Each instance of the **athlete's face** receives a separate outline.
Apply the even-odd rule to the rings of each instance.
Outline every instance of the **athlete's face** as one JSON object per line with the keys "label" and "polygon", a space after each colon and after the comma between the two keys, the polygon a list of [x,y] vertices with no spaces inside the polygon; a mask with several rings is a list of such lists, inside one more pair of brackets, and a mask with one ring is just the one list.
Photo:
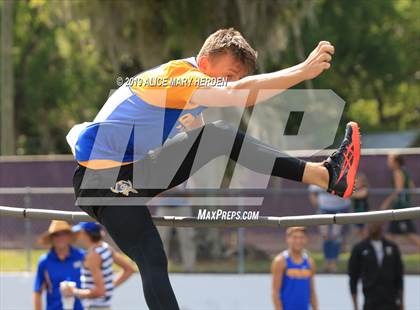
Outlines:
{"label": "athlete's face", "polygon": [[289,249],[296,252],[301,252],[304,248],[306,246],[307,238],[305,233],[301,231],[293,231],[287,238],[287,244]]}
{"label": "athlete's face", "polygon": [[220,78],[226,78],[230,82],[239,80],[247,75],[248,71],[244,65],[240,62],[231,54],[231,53],[227,52],[222,54],[214,56],[201,56],[198,62],[198,66],[200,70],[205,74],[211,77]]}

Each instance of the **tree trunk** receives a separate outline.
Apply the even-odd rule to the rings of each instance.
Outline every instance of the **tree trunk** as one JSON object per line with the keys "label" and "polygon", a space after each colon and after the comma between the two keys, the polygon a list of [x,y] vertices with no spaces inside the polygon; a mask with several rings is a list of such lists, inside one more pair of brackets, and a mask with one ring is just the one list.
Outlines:
{"label": "tree trunk", "polygon": [[379,118],[380,123],[383,124],[386,120],[384,114],[384,107],[385,103],[380,91],[377,85],[376,86],[374,82],[372,85],[373,92],[377,102],[377,110]]}
{"label": "tree trunk", "polygon": [[2,10],[1,33],[1,117],[0,126],[1,154],[4,155],[11,155],[15,154],[15,144],[14,103],[14,86],[13,63],[13,56],[12,52],[13,44],[13,0],[4,0]]}

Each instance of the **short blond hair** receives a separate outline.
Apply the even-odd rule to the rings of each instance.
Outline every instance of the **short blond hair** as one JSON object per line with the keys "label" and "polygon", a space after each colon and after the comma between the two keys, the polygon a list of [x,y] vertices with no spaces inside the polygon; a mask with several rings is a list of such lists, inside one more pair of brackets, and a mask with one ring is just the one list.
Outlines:
{"label": "short blond hair", "polygon": [[306,227],[300,226],[297,226],[293,227],[289,227],[286,231],[286,235],[289,236],[295,232],[303,232],[305,235],[307,232],[307,231]]}
{"label": "short blond hair", "polygon": [[215,32],[208,37],[204,43],[198,55],[198,59],[203,56],[211,56],[224,53],[229,52],[240,62],[247,68],[249,74],[256,70],[257,62],[257,53],[250,45],[241,34],[241,33],[233,28],[229,28],[227,29],[220,29]]}

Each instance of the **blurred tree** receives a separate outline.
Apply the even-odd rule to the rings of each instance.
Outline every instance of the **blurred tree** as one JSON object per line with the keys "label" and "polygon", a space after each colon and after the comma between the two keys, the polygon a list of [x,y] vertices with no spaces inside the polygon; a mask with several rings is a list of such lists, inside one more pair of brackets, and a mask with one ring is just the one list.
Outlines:
{"label": "blurred tree", "polygon": [[[119,76],[126,77],[170,59],[190,56],[196,54],[205,38],[218,28],[233,26],[240,30],[259,51],[259,71],[275,70],[302,61],[319,40],[330,40],[337,48],[332,70],[312,82],[314,88],[331,88],[348,102],[345,119],[354,118],[360,121],[365,130],[397,129],[418,127],[420,111],[418,80],[420,76],[418,55],[420,27],[419,18],[419,1],[413,0],[358,1],[356,6],[353,1],[297,0],[268,0],[262,1],[224,0],[206,1],[184,0],[175,1],[163,0],[128,1],[94,0],[86,1],[29,0],[15,2],[14,53],[16,123],[18,154],[69,153],[63,136],[74,123],[91,120],[108,96],[109,90],[116,87],[115,79]],[[245,124],[250,114],[246,113],[244,117]]]}
{"label": "blurred tree", "polygon": [[0,125],[0,155],[15,155],[15,144],[14,103],[14,84],[13,61],[13,26],[14,4],[12,0],[6,0],[2,2],[1,38],[1,95],[0,114],[1,118]]}
{"label": "blurred tree", "polygon": [[16,53],[15,64],[16,79],[15,90],[15,98],[17,115],[18,153],[22,154],[69,153],[64,139],[69,127],[82,120],[91,119],[106,99],[109,90],[113,85],[110,67],[103,63],[104,58],[96,44],[91,32],[89,21],[81,19],[73,19],[71,9],[72,1],[18,1],[15,28],[15,49]]}
{"label": "blurred tree", "polygon": [[79,2],[77,9],[79,15],[90,19],[93,26],[93,30],[100,46],[105,49],[116,73],[120,73],[122,67],[136,70],[130,73],[135,74],[139,68],[148,68],[175,57],[186,57],[196,54],[207,36],[219,28],[228,27],[234,27],[242,31],[246,37],[253,45],[258,47],[260,62],[260,66],[264,67],[266,57],[272,55],[276,57],[280,51],[285,49],[287,41],[285,30],[290,23],[299,23],[313,6],[313,1],[299,0],[232,1],[228,0],[200,1],[191,0],[169,1],[155,1],[151,0],[137,1],[92,0],[88,2]]}
{"label": "blurred tree", "polygon": [[420,2],[416,0],[404,0],[394,1],[388,0],[356,1],[357,5],[350,1],[342,0],[338,1],[318,1],[314,19],[304,21],[302,31],[304,44],[308,51],[318,40],[330,40],[336,47],[332,70],[314,81],[315,87],[333,89],[348,102],[346,117],[360,120],[365,130],[375,130],[417,128],[420,121],[420,89],[418,85],[420,77],[420,65],[419,61],[420,47],[418,43],[420,38]]}
{"label": "blurred tree", "polygon": [[[233,26],[243,31],[247,38],[258,48],[260,56],[260,67],[264,68],[266,61],[269,57],[277,58],[280,51],[286,47],[285,29],[290,22],[296,23],[296,12],[305,12],[313,1],[284,1],[278,0],[256,1],[200,1],[186,0],[176,1],[101,1],[97,0],[85,1],[30,0],[18,2],[15,25],[16,49],[15,67],[16,73],[16,94],[18,149],[19,154],[68,153],[64,137],[69,128],[76,122],[91,120],[105,100],[110,90],[116,86],[115,79],[119,76],[131,76],[142,70],[173,58],[190,56],[197,53],[204,39],[212,32],[219,28]],[[299,13],[300,18],[304,18],[305,14]]]}

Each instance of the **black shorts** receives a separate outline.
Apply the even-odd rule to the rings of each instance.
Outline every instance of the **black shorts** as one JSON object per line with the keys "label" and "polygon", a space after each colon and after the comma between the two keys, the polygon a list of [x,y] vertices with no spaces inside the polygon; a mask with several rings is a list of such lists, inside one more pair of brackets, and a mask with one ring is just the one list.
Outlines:
{"label": "black shorts", "polygon": [[[88,188],[86,189],[82,188],[83,179],[88,175],[88,180],[86,182],[91,184],[97,182],[103,185],[112,174],[117,175],[116,180],[120,180],[118,183],[124,182],[125,183],[133,184],[133,176],[134,164],[129,164],[120,167],[97,170],[92,170],[82,166],[78,165],[74,174],[73,181],[73,185],[76,197],[76,205],[92,217],[101,222],[101,214],[100,214],[104,207],[109,206],[114,204],[108,202],[107,199],[115,200],[115,205],[119,205],[118,200],[126,196],[120,191],[111,190],[116,186],[115,182],[110,183],[108,187]],[[139,203],[137,207],[145,208],[146,203],[145,202],[156,196],[166,189],[136,189],[135,193],[127,192],[131,197],[138,197],[143,198],[139,201],[146,201],[143,203]],[[138,168],[140,167],[142,174],[147,176],[145,166],[143,163],[137,163]],[[88,203],[82,203],[83,199],[90,199],[94,202]],[[135,188],[128,187],[132,190]]]}
{"label": "black shorts", "polygon": [[414,224],[412,220],[401,220],[397,221],[392,221],[389,226],[389,233],[394,234],[405,235],[403,234],[415,233],[416,231],[415,225]]}

